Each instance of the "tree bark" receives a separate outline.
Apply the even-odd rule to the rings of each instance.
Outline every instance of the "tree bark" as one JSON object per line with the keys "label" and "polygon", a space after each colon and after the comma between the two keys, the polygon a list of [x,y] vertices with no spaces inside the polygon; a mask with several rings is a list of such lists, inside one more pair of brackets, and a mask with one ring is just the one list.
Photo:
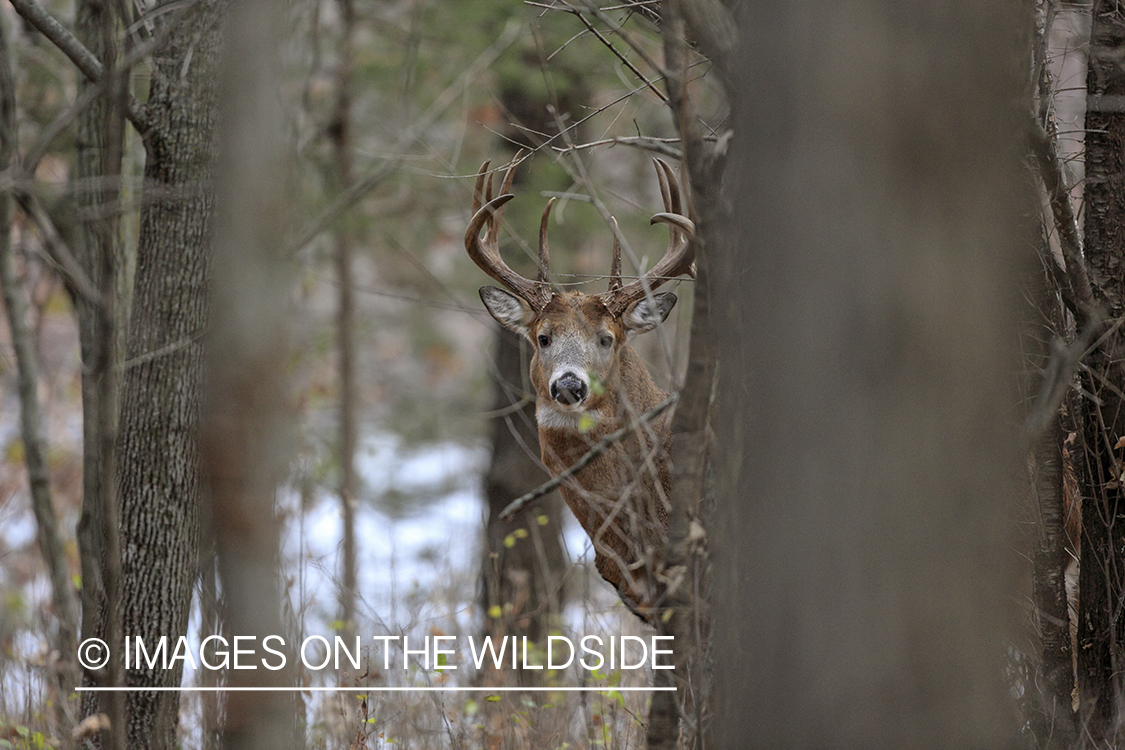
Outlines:
{"label": "tree bark", "polygon": [[[482,562],[483,604],[487,620],[486,633],[494,637],[525,636],[532,642],[540,643],[548,633],[553,620],[562,613],[562,581],[565,562],[561,544],[562,510],[557,493],[551,493],[519,512],[509,521],[499,520],[500,512],[514,499],[543,482],[547,474],[537,459],[539,449],[534,402],[528,381],[528,357],[522,339],[510,331],[498,329],[495,348],[495,374],[491,431],[492,456],[484,480],[484,494],[489,507],[484,554]],[[538,671],[518,670],[520,680],[538,676]]]}
{"label": "tree bark", "polygon": [[1067,505],[1065,501],[1063,455],[1065,435],[1061,422],[1062,416],[1057,414],[1048,431],[1035,448],[1030,486],[1037,523],[1033,557],[1034,579],[1035,627],[1040,639],[1041,679],[1036,678],[1032,722],[1035,735],[1043,740],[1045,747],[1069,748],[1077,736],[1075,718],[1072,708],[1072,693],[1075,686],[1070,614],[1066,585],[1066,570],[1072,559],[1067,539]]}
{"label": "tree bark", "polygon": [[1011,479],[1018,471],[1014,423],[1018,254],[1025,245],[1020,216],[1030,213],[1020,169],[1025,77],[1032,19],[1017,4],[958,1],[911,6],[887,0],[856,0],[833,6],[812,2],[741,4],[741,80],[734,94],[731,193],[740,242],[718,245],[712,304],[720,371],[715,429],[717,497],[712,535],[715,698],[716,747],[1016,748],[1018,733],[1003,677],[1004,638],[1015,633],[1016,556],[1006,544]]}
{"label": "tree bark", "polygon": [[[698,535],[711,524],[705,486],[711,443],[710,411],[716,365],[711,314],[711,284],[713,247],[729,239],[728,203],[723,190],[725,156],[703,138],[702,125],[688,86],[691,62],[686,29],[703,23],[702,16],[724,13],[718,3],[666,0],[661,7],[669,107],[683,146],[683,167],[691,188],[687,200],[696,231],[693,241],[696,268],[688,364],[680,399],[673,418],[672,471],[668,544],[664,561],[668,607],[659,620],[662,633],[674,636],[673,670],[655,672],[655,685],[676,685],[678,691],[653,693],[647,730],[647,743],[650,750],[701,747],[711,744],[707,737],[710,709],[710,563],[705,536]],[[729,61],[735,38],[734,28],[722,29],[705,49],[715,55],[722,83],[730,80]]]}
{"label": "tree bark", "polygon": [[1079,679],[1082,723],[1096,742],[1118,743],[1121,738],[1123,689],[1121,644],[1125,642],[1125,625],[1119,613],[1125,604],[1125,531],[1118,519],[1125,510],[1121,457],[1125,451],[1114,446],[1125,433],[1125,337],[1117,326],[1125,312],[1125,77],[1118,58],[1125,47],[1125,26],[1114,3],[1095,1],[1087,82],[1085,220],[1084,232],[1086,260],[1094,302],[1103,321],[1097,330],[1096,344],[1085,360],[1080,384],[1099,401],[1081,400],[1082,445],[1075,463],[1083,502],[1083,532],[1080,581]]}
{"label": "tree bark", "polygon": [[[83,498],[77,534],[82,567],[83,639],[93,636],[98,611],[105,607],[105,592],[100,560],[104,559],[104,540],[106,494],[100,425],[109,420],[115,427],[119,416],[116,409],[103,417],[100,395],[104,378],[112,378],[115,393],[120,391],[120,355],[112,358],[115,366],[103,371],[98,368],[102,309],[85,295],[73,293],[82,364],[83,454]],[[74,178],[78,210],[96,210],[107,200],[105,191],[90,189],[104,174],[107,146],[105,97],[99,97],[76,118]],[[100,220],[80,222],[72,250],[76,260],[95,288],[102,289],[102,249],[107,245],[118,259],[117,268],[122,269],[117,215],[111,212]],[[101,0],[80,0],[76,4],[75,36],[99,60],[104,60],[107,51],[105,28],[116,26],[107,4]],[[117,356],[122,354],[126,328],[120,314],[113,325],[113,340],[105,342]],[[121,279],[119,283],[119,312],[128,310],[128,293]],[[79,84],[79,94],[96,85],[83,78]],[[121,143],[113,149],[121,154]]]}
{"label": "tree bark", "polygon": [[[193,581],[197,569],[201,494],[196,437],[201,409],[202,355],[198,340],[207,324],[212,202],[210,183],[214,160],[216,93],[217,13],[222,3],[211,0],[154,18],[159,28],[172,23],[173,29],[154,49],[151,87],[147,105],[153,127],[146,135],[146,184],[152,187],[142,213],[133,304],[126,355],[137,363],[124,367],[116,463],[120,510],[122,612],[87,612],[94,620],[93,634],[104,637],[111,616],[119,615],[123,632],[154,645],[162,635],[174,640],[186,633]],[[129,747],[175,748],[180,695],[175,692],[128,693],[126,737]],[[125,677],[128,685],[179,686],[183,670],[132,666]],[[97,710],[97,695],[83,702],[86,715]],[[109,550],[101,550],[100,565],[103,575],[110,564]]]}

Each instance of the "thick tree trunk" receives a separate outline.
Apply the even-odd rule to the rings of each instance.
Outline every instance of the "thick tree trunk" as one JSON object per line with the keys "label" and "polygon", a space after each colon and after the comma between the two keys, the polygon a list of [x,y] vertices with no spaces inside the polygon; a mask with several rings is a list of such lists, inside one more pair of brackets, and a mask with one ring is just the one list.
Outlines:
{"label": "thick tree trunk", "polygon": [[[218,2],[204,2],[180,12],[159,16],[154,23],[175,27],[154,51],[151,89],[147,105],[153,126],[146,136],[146,202],[142,215],[133,303],[122,389],[116,467],[120,503],[122,632],[154,645],[162,635],[173,640],[186,633],[193,580],[197,569],[201,494],[196,436],[201,408],[202,351],[198,341],[207,324],[212,200],[210,186],[214,157]],[[130,747],[174,748],[180,696],[176,692],[128,693],[126,738]],[[181,670],[132,666],[125,677],[128,685],[180,686]],[[93,634],[104,637],[110,615],[103,609],[85,615],[94,618]],[[95,711],[97,697],[84,701],[84,713]],[[102,549],[99,563],[103,574],[110,562]]]}
{"label": "thick tree trunk", "polygon": [[[221,71],[222,150],[217,195],[221,201],[216,224],[213,326],[208,339],[206,398],[201,447],[228,629],[233,636],[252,636],[264,644],[269,636],[283,637],[280,565],[280,526],[274,499],[286,465],[287,421],[285,376],[288,357],[288,317],[291,262],[282,240],[288,209],[286,187],[291,183],[283,143],[286,121],[279,107],[281,57],[277,41],[284,38],[286,6],[277,0],[249,0],[229,5]],[[281,750],[292,745],[295,728],[304,718],[294,716],[293,699],[281,692],[239,692],[229,695],[222,745],[233,750]],[[295,653],[290,653],[282,670],[264,668],[265,652],[257,651],[255,670],[229,670],[227,683],[235,688],[293,686]]]}
{"label": "thick tree trunk", "polygon": [[1085,250],[1093,301],[1103,322],[1098,331],[1099,343],[1086,358],[1080,384],[1099,400],[1081,400],[1082,444],[1075,462],[1083,504],[1083,532],[1080,587],[1079,679],[1082,722],[1096,741],[1119,742],[1122,736],[1123,662],[1121,652],[1125,637],[1125,623],[1119,614],[1125,601],[1125,529],[1119,519],[1125,508],[1121,459],[1125,449],[1114,447],[1125,434],[1125,338],[1119,325],[1125,310],[1125,74],[1119,58],[1125,46],[1125,24],[1115,3],[1095,1],[1087,83],[1085,213]]}
{"label": "thick tree trunk", "polygon": [[715,414],[717,495],[712,536],[715,678],[716,747],[1017,748],[1017,726],[1003,680],[1004,639],[1015,631],[1015,555],[1007,545],[1009,479],[1015,474],[1016,258],[1025,246],[1020,217],[1028,212],[1020,172],[1022,101],[1031,19],[1013,3],[946,2],[904,6],[889,0],[856,0],[830,6],[816,2],[742,4],[742,46],[730,172],[741,243],[719,243],[712,297],[720,382]]}

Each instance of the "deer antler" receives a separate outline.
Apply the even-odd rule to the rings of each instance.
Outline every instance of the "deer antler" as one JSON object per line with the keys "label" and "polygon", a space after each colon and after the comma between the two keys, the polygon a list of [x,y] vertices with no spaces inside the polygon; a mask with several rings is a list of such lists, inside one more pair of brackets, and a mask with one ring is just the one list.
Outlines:
{"label": "deer antler", "polygon": [[[467,253],[480,269],[509,290],[524,300],[538,313],[550,300],[552,294],[547,277],[549,258],[546,237],[547,222],[554,200],[549,201],[541,221],[538,274],[536,281],[531,281],[514,272],[500,257],[498,241],[499,230],[505,204],[516,196],[508,193],[513,180],[515,169],[525,152],[521,150],[513,159],[505,174],[498,197],[492,198],[492,178],[489,168],[490,162],[486,161],[477,173],[472,202],[473,215],[465,235],[465,245]],[[483,243],[480,237],[481,229],[487,227]]]}
{"label": "deer antler", "polygon": [[601,295],[603,301],[612,313],[619,314],[635,301],[644,297],[647,290],[655,289],[671,278],[691,272],[694,257],[690,241],[695,231],[695,225],[682,211],[679,183],[670,166],[661,159],[654,158],[665,211],[654,215],[650,223],[666,223],[669,227],[670,238],[665,254],[657,264],[641,277],[622,287],[620,275],[620,245],[617,239],[615,225],[614,255],[608,292]]}

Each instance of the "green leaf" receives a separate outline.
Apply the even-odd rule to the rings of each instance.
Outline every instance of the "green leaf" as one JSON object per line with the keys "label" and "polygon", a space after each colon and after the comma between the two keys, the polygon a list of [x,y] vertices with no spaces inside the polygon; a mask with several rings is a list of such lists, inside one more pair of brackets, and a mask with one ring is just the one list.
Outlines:
{"label": "green leaf", "polygon": [[486,696],[486,700],[490,702],[498,702],[502,699],[499,695],[494,694]]}
{"label": "green leaf", "polygon": [[499,619],[502,615],[502,608],[498,605],[493,605],[488,609],[487,613],[490,618],[495,619]]}
{"label": "green leaf", "polygon": [[584,433],[589,431],[596,426],[596,420],[587,413],[583,412],[579,418],[578,426],[580,431]]}

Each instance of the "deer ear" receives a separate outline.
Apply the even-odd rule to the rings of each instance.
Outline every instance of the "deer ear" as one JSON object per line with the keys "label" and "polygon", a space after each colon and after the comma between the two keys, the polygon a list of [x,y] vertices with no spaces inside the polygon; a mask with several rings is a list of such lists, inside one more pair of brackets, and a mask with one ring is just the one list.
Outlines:
{"label": "deer ear", "polygon": [[624,326],[629,334],[635,334],[644,333],[654,329],[664,321],[677,302],[677,296],[672,293],[661,293],[643,297],[628,307],[622,318]]}
{"label": "deer ear", "polygon": [[480,288],[479,293],[482,300],[491,315],[500,323],[507,328],[515,332],[529,337],[529,331],[528,327],[534,317],[534,313],[528,303],[515,295],[495,287],[485,286]]}

